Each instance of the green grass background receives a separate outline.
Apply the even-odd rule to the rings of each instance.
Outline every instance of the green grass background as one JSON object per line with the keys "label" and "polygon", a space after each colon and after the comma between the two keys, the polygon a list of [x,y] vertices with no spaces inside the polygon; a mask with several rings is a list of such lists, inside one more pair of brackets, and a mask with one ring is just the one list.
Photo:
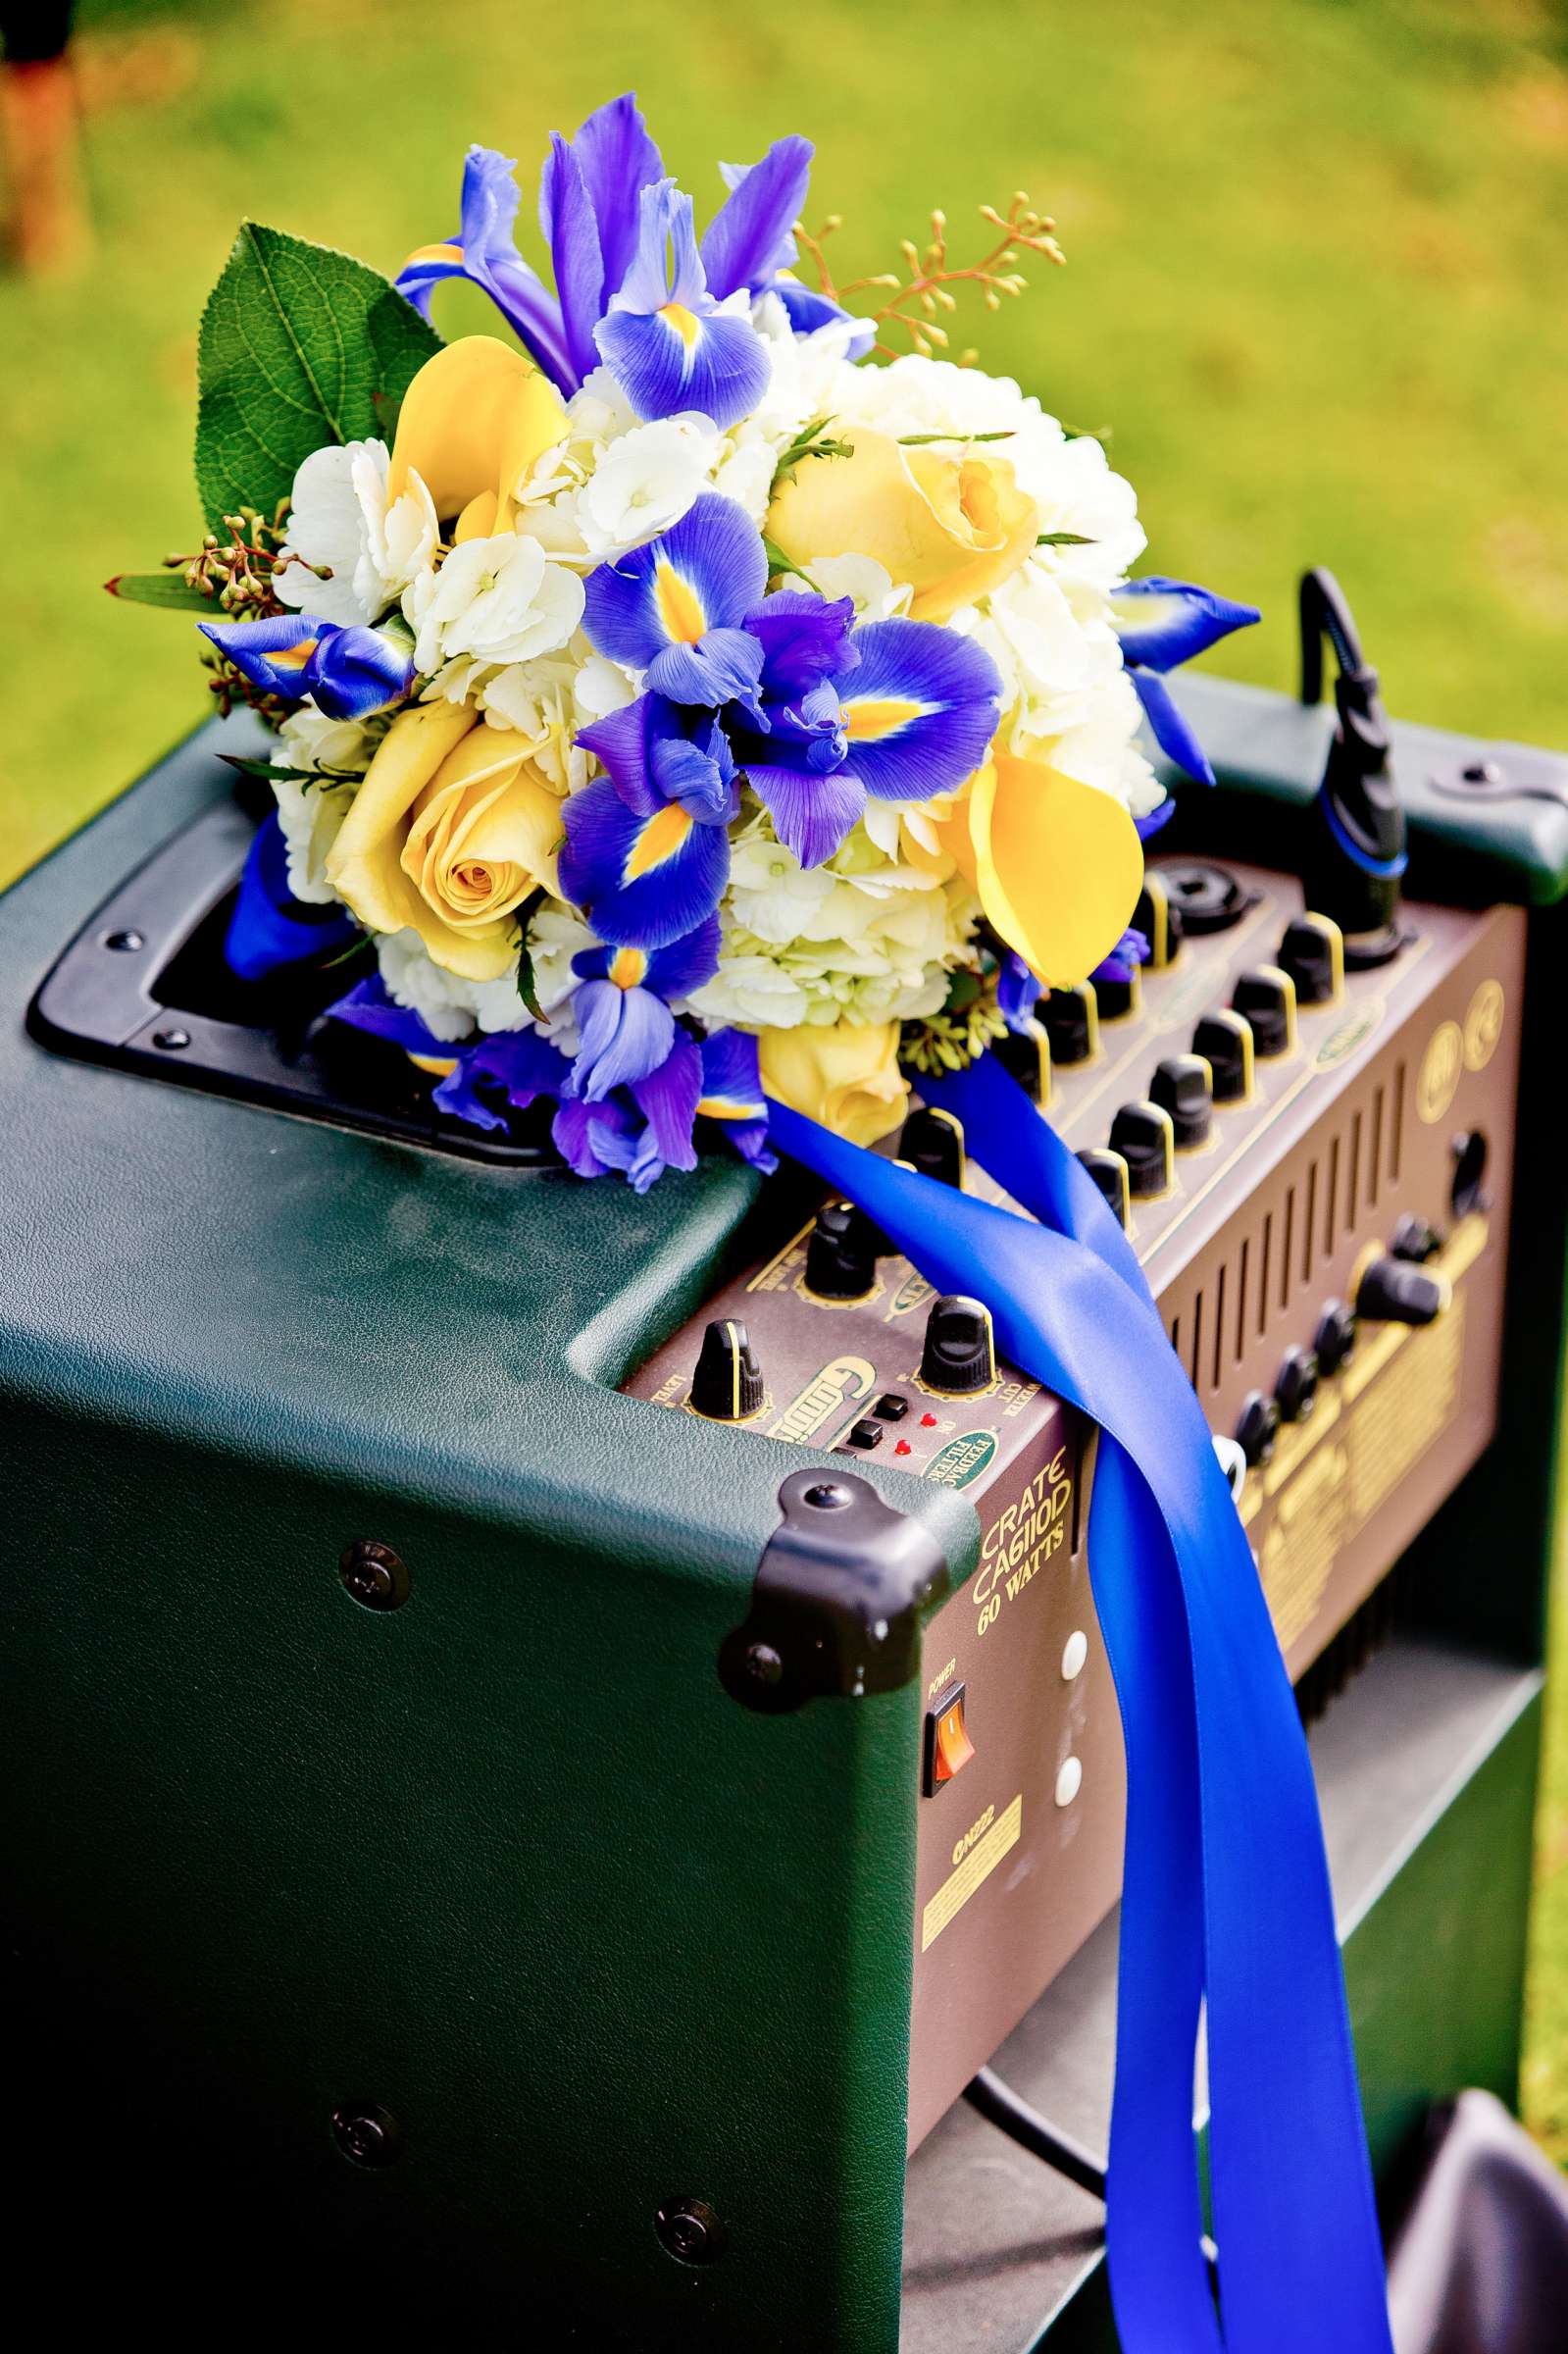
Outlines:
{"label": "green grass background", "polygon": [[[51,283],[0,279],[0,599],[6,653],[0,749],[0,881],[44,852],[201,713],[202,691],[184,620],[111,604],[100,581],[190,543],[198,526],[189,469],[196,318],[243,213],[338,244],[382,267],[455,227],[462,152],[475,139],[522,156],[529,185],[547,134],[626,85],[639,88],[671,164],[709,208],[716,158],[750,161],[771,137],[799,128],[819,145],[812,217],[839,210],[845,272],[885,268],[939,202],[959,243],[1017,186],[1057,217],[1071,266],[958,333],[1079,426],[1114,425],[1113,458],[1137,482],[1157,568],[1208,581],[1265,607],[1264,626],[1222,650],[1218,667],[1278,686],[1291,678],[1291,581],[1304,562],[1330,562],[1347,587],[1393,710],[1453,726],[1568,745],[1568,12],[1531,0],[855,0],[749,10],[730,0],[648,0],[638,9],[531,7],[522,0],[271,0],[262,8],[88,1],[78,44],[94,251],[78,274]],[[1568,2162],[1568,1660],[1560,1656],[1544,1801],[1526,2095],[1534,2127]]]}

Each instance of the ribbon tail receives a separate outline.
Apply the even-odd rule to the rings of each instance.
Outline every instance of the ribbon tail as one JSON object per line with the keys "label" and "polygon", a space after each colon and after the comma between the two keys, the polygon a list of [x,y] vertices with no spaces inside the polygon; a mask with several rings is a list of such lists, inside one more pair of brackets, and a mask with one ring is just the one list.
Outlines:
{"label": "ribbon tail", "polygon": [[331,955],[359,937],[360,927],[340,905],[310,906],[294,898],[288,888],[286,850],[276,810],[260,826],[247,854],[224,946],[225,960],[239,980],[258,981],[284,967]]}
{"label": "ribbon tail", "polygon": [[1211,2354],[1220,2341],[1211,2304],[1195,2294],[1196,2158],[1190,2127],[1197,1965],[1189,1885],[1200,1891],[1210,2104],[1210,2166],[1227,2354],[1391,2354],[1381,2251],[1311,1765],[1254,1562],[1195,1395],[1177,1361],[1131,1250],[1078,1164],[1019,1088],[987,1060],[926,1091],[964,1121],[971,1152],[1040,1224],[961,1194],[835,1138],[794,1111],[769,1104],[773,1141],[853,1198],[936,1288],[980,1296],[1007,1357],[1100,1425],[1101,1459],[1090,1516],[1090,1572],[1121,1706],[1132,1796],[1108,2231],[1118,2322],[1126,2354]]}

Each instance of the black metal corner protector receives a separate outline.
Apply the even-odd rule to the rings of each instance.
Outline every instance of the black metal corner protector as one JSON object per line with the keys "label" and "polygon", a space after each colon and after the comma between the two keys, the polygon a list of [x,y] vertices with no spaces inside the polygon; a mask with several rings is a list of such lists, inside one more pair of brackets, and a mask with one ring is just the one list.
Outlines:
{"label": "black metal corner protector", "polygon": [[725,1639],[719,1654],[719,1674],[731,1696],[762,1714],[787,1714],[815,1697],[854,1698],[898,1689],[916,1672],[922,1612],[945,1590],[948,1569],[939,1545],[922,1524],[891,1508],[864,1478],[818,1467],[790,1474],[778,1491],[783,1519],[763,1549],[747,1619]]}

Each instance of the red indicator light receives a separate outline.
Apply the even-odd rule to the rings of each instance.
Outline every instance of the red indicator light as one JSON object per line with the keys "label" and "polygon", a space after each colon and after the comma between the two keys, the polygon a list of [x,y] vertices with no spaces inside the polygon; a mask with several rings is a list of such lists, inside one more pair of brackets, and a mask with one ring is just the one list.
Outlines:
{"label": "red indicator light", "polygon": [[905,1440],[898,1440],[894,1450],[895,1456],[908,1456],[912,1451],[910,1443]]}
{"label": "red indicator light", "polygon": [[921,1428],[934,1428],[937,1426],[937,1418],[928,1411],[921,1416]]}

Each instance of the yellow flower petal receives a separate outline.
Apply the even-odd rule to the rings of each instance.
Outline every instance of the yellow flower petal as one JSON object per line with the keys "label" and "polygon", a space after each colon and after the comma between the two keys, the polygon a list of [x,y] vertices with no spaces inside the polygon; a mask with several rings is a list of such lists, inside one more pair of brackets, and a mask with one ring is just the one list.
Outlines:
{"label": "yellow flower petal", "polygon": [[783,552],[808,568],[813,559],[851,553],[870,557],[885,567],[893,582],[913,587],[912,617],[941,622],[1017,572],[1036,544],[1039,519],[1034,502],[1019,489],[1007,458],[972,451],[958,459],[928,447],[905,448],[886,435],[856,427],[841,434],[853,443],[850,457],[803,460],[772,500],[766,529]]}
{"label": "yellow flower petal", "polygon": [[511,528],[516,515],[516,489],[539,457],[566,435],[565,408],[558,390],[522,353],[490,336],[473,334],[446,345],[421,367],[409,386],[400,410],[388,475],[388,504],[404,492],[411,470],[421,475],[440,519],[462,518],[462,537],[485,536]]}
{"label": "yellow flower petal", "polygon": [[998,753],[973,780],[965,827],[959,817],[943,828],[943,839],[977,886],[986,917],[997,933],[1050,985],[1082,981],[1110,952],[1129,923],[1142,884],[1142,850],[1132,818],[1119,799],[1044,764]]}
{"label": "yellow flower petal", "polygon": [[896,1062],[901,1025],[896,1022],[862,1025],[842,1021],[827,1026],[803,1025],[791,1029],[766,1028],[759,1033],[759,1069],[765,1092],[854,1143],[868,1146],[888,1133],[902,1120],[909,1091]]}

